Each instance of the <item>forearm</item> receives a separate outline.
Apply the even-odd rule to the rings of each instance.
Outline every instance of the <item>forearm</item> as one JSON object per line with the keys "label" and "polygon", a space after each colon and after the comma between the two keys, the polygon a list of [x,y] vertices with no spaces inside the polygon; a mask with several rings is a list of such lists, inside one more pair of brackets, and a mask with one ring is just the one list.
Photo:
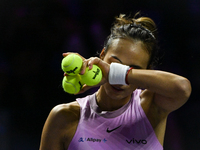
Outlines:
{"label": "forearm", "polygon": [[134,84],[141,88],[144,88],[161,95],[170,98],[182,98],[186,99],[189,97],[191,90],[190,82],[185,78],[174,74],[162,71],[151,70],[133,69],[129,72],[127,79],[130,84]]}

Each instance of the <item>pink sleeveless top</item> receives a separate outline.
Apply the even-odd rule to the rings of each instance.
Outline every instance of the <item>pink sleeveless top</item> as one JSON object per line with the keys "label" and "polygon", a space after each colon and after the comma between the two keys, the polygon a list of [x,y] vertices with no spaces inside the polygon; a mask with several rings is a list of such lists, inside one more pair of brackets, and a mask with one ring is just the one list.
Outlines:
{"label": "pink sleeveless top", "polygon": [[84,98],[77,99],[78,102],[81,108],[80,111],[80,118],[78,126],[75,134],[69,146],[68,150],[163,150],[162,146],[159,142],[150,123],[145,114],[140,104],[140,96],[141,90],[135,90],[133,93],[131,98],[129,102],[118,110],[110,112],[106,111],[101,111],[96,102],[96,98],[95,94],[90,95]]}

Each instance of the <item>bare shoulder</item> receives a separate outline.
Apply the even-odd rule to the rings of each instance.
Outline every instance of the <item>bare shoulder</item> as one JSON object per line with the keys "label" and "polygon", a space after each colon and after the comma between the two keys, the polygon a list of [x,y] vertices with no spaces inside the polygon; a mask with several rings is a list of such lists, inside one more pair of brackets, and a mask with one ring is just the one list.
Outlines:
{"label": "bare shoulder", "polygon": [[61,104],[54,107],[49,114],[43,128],[42,135],[41,139],[40,150],[45,150],[47,149],[52,150],[56,149],[63,150],[63,145],[65,145],[66,149],[65,147],[66,150],[68,146],[75,133],[77,125],[78,125],[80,114],[80,108],[79,104],[75,101],[76,102],[73,102],[65,104]]}
{"label": "bare shoulder", "polygon": [[64,104],[60,104],[56,106],[52,109],[52,112],[58,114],[64,114],[62,115],[66,114],[65,115],[69,113],[74,113],[72,114],[80,112],[80,107],[77,101],[74,101],[69,103]]}
{"label": "bare shoulder", "polygon": [[70,123],[73,121],[75,121],[79,120],[80,114],[80,107],[78,103],[79,102],[73,101],[75,102],[71,102],[66,104],[60,104],[56,106],[52,109],[50,115],[51,113],[52,117],[58,118],[55,120],[60,121],[58,120]]}

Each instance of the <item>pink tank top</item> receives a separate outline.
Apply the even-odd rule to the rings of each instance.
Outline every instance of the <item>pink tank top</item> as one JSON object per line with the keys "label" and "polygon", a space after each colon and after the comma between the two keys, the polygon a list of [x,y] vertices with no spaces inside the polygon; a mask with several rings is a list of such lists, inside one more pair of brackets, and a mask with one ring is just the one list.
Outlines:
{"label": "pink tank top", "polygon": [[129,102],[118,110],[110,112],[106,111],[101,111],[96,102],[96,98],[95,94],[90,95],[84,98],[77,99],[78,102],[81,108],[80,111],[80,118],[78,126],[75,134],[69,146],[68,150],[163,150],[162,146],[159,142],[150,123],[145,114],[140,104],[140,96],[141,90],[135,90],[133,93],[131,98]]}

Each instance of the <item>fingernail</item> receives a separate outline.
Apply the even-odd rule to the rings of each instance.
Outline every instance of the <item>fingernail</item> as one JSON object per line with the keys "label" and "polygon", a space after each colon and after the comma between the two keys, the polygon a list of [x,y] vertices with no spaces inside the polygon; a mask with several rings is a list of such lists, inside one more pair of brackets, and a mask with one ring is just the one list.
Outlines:
{"label": "fingernail", "polygon": [[81,70],[80,74],[83,75],[84,74],[84,70]]}
{"label": "fingernail", "polygon": [[92,65],[88,64],[90,65],[88,66],[90,70],[92,69]]}

